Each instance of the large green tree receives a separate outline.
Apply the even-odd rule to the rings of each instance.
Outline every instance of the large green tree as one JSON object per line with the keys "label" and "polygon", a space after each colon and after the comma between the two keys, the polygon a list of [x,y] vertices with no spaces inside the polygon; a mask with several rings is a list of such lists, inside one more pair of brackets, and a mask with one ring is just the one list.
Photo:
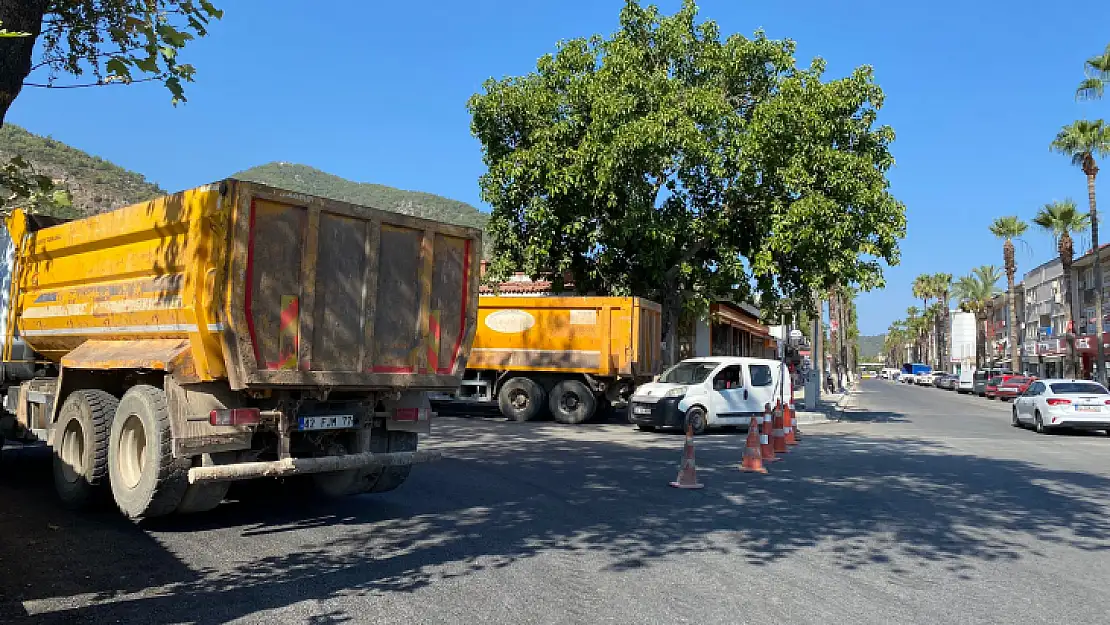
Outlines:
{"label": "large green tree", "polygon": [[[1050,144],[1050,149],[1070,158],[1072,164],[1079,167],[1084,173],[1087,179],[1091,240],[1094,257],[1094,276],[1096,285],[1103,285],[1096,196],[1096,178],[1099,171],[1097,159],[1110,156],[1110,128],[1101,119],[1096,121],[1080,120],[1062,128]],[[1105,347],[1102,339],[1096,339],[1098,372],[1096,378],[1105,384],[1107,380]],[[1095,297],[1096,335],[1101,337],[1104,324],[1104,315],[1102,297]]]}
{"label": "large green tree", "polygon": [[1053,236],[1062,265],[1063,272],[1061,278],[1063,287],[1065,319],[1065,339],[1067,343],[1067,357],[1065,364],[1064,377],[1071,378],[1076,377],[1077,369],[1074,326],[1073,293],[1071,275],[1074,252],[1073,234],[1078,234],[1086,231],[1089,225],[1089,215],[1078,210],[1075,202],[1070,199],[1055,201],[1044,205],[1033,219],[1033,223]]}
{"label": "large green tree", "polygon": [[682,308],[701,308],[714,298],[735,294],[746,296],[753,282],[761,293],[790,296],[843,284],[868,288],[882,284],[881,262],[896,263],[905,226],[904,207],[887,192],[892,129],[874,124],[884,96],[866,66],[839,80],[823,81],[823,61],[802,69],[795,66],[793,42],[722,34],[714,21],[698,21],[695,2],[686,0],[678,13],[665,17],[656,8],[628,0],[620,14],[620,27],[612,36],[570,40],[539,60],[536,72],[489,82],[467,103],[488,171],[481,178],[482,197],[493,207],[489,228],[494,237],[493,276],[520,269],[531,274],[571,272],[578,291],[649,296],[663,303],[668,358],[673,360],[674,330]]}
{"label": "large green tree", "polygon": [[1005,216],[996,219],[989,227],[991,233],[1003,241],[1003,254],[1004,266],[1007,279],[1007,294],[1009,337],[1009,344],[1011,356],[1011,367],[1013,371],[1021,373],[1021,358],[1016,311],[1016,262],[1014,241],[1020,239],[1029,226],[1016,216]]}
{"label": "large green tree", "polygon": [[[191,39],[206,35],[208,22],[223,15],[209,0],[4,0],[0,5],[0,22],[4,29],[19,36],[0,37],[0,126],[11,104],[25,85],[49,88],[119,84],[150,80],[162,82],[170,91],[174,102],[185,101],[183,83],[193,81],[194,67],[178,60],[178,54]],[[40,69],[47,71],[44,82],[25,83],[31,72]],[[83,82],[57,82],[61,76],[80,77],[91,76]]]}

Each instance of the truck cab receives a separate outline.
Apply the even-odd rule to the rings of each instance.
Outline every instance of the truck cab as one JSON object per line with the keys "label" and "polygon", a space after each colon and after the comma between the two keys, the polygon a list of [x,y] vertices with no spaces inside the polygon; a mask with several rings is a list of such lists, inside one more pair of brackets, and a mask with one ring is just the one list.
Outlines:
{"label": "truck cab", "polygon": [[695,433],[701,433],[711,428],[726,426],[748,426],[753,416],[762,415],[768,403],[773,406],[780,400],[786,403],[792,395],[791,379],[786,366],[777,360],[746,357],[710,357],[684,360],[666,371],[655,381],[638,387],[630,403],[629,418],[639,429],[650,431],[660,428],[684,428],[689,421]]}

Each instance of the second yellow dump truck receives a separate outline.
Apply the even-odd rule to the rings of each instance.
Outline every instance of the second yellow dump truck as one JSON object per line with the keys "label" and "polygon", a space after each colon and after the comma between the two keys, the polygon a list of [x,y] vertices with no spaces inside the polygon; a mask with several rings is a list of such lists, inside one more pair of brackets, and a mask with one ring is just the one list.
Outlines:
{"label": "second yellow dump truck", "polygon": [[208,510],[221,502],[231,481],[305,474],[322,493],[334,495],[389,491],[404,482],[412,465],[435,457],[417,449],[418,434],[430,431],[428,392],[456,389],[466,365],[477,319],[479,231],[231,179],[66,224],[17,211],[10,215],[2,322],[5,417],[0,417],[0,436],[25,442],[42,441],[54,448],[54,486],[65,503],[80,507],[106,486],[125,515],[135,518]]}
{"label": "second yellow dump truck", "polygon": [[479,298],[477,329],[466,371],[458,391],[449,397],[454,401],[496,404],[505,417],[522,422],[549,416],[561,423],[574,424],[585,422],[610,405],[626,403],[636,385],[652,379],[661,369],[661,307],[652,301],[636,297],[547,296],[508,296],[484,295]]}

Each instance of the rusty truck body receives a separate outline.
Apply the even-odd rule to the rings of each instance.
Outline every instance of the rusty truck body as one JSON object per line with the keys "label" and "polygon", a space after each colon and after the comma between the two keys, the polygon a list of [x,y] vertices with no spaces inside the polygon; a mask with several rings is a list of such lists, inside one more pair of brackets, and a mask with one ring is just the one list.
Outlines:
{"label": "rusty truck body", "polygon": [[661,306],[649,300],[637,297],[482,295],[479,300],[477,329],[466,371],[457,392],[435,398],[439,400],[496,405],[505,417],[519,421],[537,420],[549,415],[559,423],[576,424],[587,421],[610,406],[626,403],[636,385],[649,381],[661,371]]}
{"label": "rusty truck body", "polygon": [[5,406],[8,413],[0,428],[4,437],[43,442],[53,448],[55,485],[64,502],[78,507],[106,486],[125,515],[137,518],[206,510],[221,502],[231,481],[305,474],[324,494],[341,495],[392,490],[404,482],[412,465],[435,457],[417,449],[418,435],[429,431],[431,414],[427,392],[455,389],[466,366],[477,317],[481,231],[230,179],[68,223],[15,211],[8,218],[9,247],[2,323]]}

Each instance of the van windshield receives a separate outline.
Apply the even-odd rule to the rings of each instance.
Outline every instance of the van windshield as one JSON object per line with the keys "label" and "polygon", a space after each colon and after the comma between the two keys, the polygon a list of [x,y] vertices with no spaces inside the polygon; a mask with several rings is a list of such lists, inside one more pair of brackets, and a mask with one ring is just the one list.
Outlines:
{"label": "van windshield", "polygon": [[720,363],[706,362],[688,362],[684,363],[680,363],[663,373],[659,382],[674,384],[698,384],[704,382],[712,371],[718,367]]}

